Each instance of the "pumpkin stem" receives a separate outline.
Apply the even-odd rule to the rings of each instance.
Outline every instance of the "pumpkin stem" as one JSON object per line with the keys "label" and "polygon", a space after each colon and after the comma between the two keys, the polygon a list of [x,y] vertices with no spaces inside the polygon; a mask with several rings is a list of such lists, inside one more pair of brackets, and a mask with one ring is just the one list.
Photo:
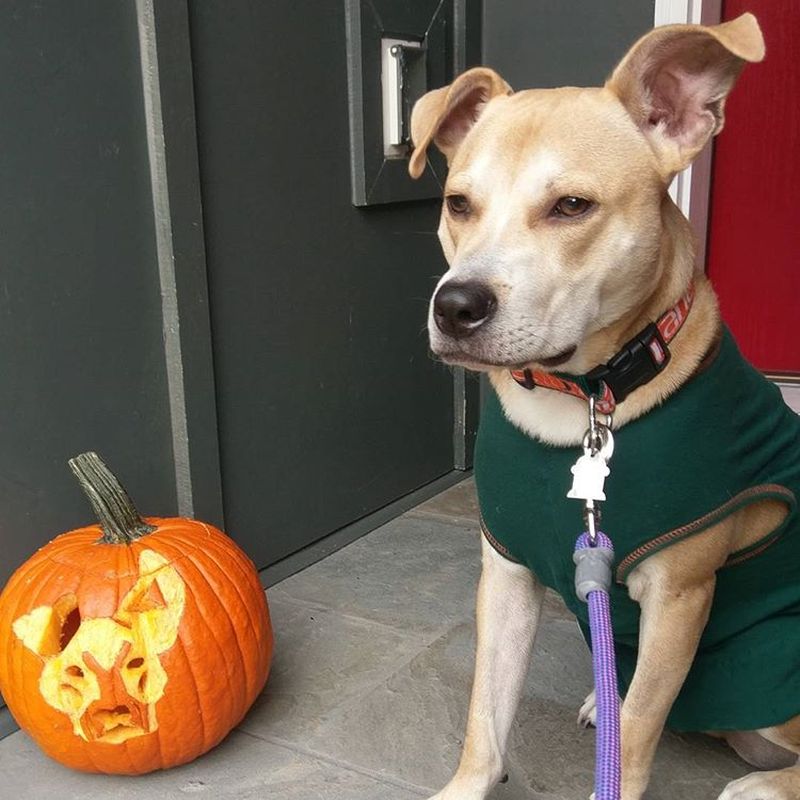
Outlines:
{"label": "pumpkin stem", "polygon": [[96,453],[88,452],[76,456],[68,461],[68,465],[78,480],[82,489],[92,506],[103,530],[103,536],[100,541],[107,544],[127,544],[156,530],[155,526],[148,524],[139,514],[129,496],[118,480]]}

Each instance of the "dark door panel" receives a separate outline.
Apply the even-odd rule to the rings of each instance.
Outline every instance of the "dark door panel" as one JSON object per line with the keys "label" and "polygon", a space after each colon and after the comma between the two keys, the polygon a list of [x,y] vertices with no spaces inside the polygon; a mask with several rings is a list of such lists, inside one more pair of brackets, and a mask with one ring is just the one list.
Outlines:
{"label": "dark door panel", "polygon": [[190,7],[201,177],[206,235],[226,526],[262,568],[453,469],[453,385],[451,372],[429,360],[424,328],[428,293],[445,267],[436,238],[438,200],[356,209],[351,205],[344,3],[250,3],[238,1],[225,3],[193,2]]}
{"label": "dark door panel", "polygon": [[53,0],[43,3],[9,3],[0,8],[0,106],[4,111],[0,136],[0,210],[2,249],[0,260],[0,446],[0,590],[12,572],[39,547],[64,530],[92,522],[92,514],[67,467],[66,460],[82,450],[97,449],[125,481],[144,512],[167,515],[177,510],[157,271],[135,5]]}

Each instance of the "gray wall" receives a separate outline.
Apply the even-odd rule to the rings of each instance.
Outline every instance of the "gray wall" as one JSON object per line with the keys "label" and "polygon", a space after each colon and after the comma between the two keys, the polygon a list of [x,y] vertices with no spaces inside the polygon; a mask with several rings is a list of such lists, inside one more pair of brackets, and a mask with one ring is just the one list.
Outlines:
{"label": "gray wall", "polygon": [[175,513],[176,500],[162,335],[162,326],[135,3],[82,0],[49,0],[33,3],[22,0],[0,6],[0,238],[0,585],[32,551],[60,532],[90,521],[91,513],[66,466],[66,459],[82,450],[97,449],[121,475],[144,510]]}
{"label": "gray wall", "polygon": [[[196,513],[221,522],[216,432],[193,93],[201,99],[201,141],[219,381],[228,502],[242,509],[242,498],[257,492],[245,464],[234,463],[232,453],[266,452],[269,437],[253,449],[250,434],[272,408],[287,454],[298,439],[281,420],[302,403],[329,398],[333,410],[323,438],[313,437],[305,447],[318,448],[319,473],[339,468],[342,450],[355,438],[346,414],[352,397],[317,393],[311,384],[275,394],[273,377],[290,367],[274,346],[288,330],[282,318],[255,329],[252,320],[264,316],[261,294],[285,295],[288,288],[267,278],[265,268],[319,269],[323,282],[331,267],[343,271],[365,315],[333,333],[371,339],[377,346],[345,365],[319,364],[321,381],[329,386],[346,370],[369,371],[360,417],[381,414],[386,402],[372,403],[386,384],[398,386],[397,422],[403,430],[415,430],[407,405],[426,406],[428,393],[448,390],[444,373],[431,374],[421,333],[426,294],[443,264],[434,240],[436,203],[409,204],[409,208],[358,211],[348,208],[347,147],[342,5],[333,2],[322,14],[308,16],[302,4],[258,6],[260,35],[236,41],[236,23],[211,2],[157,4],[159,47],[168,174],[177,279],[192,461],[176,468],[163,335],[164,331],[135,2],[131,0],[47,0],[37,3],[7,1],[0,6],[0,109],[0,208],[3,247],[0,262],[0,502],[0,585],[31,550],[59,532],[88,520],[87,510],[65,466],[66,458],[83,449],[98,449],[121,475],[145,511],[178,512],[176,473],[191,471]],[[517,86],[600,82],[633,38],[652,24],[653,2],[484,0],[484,59]],[[447,468],[444,439],[429,456],[419,449],[413,460],[430,462],[415,478],[405,434],[383,452],[397,461],[396,478],[379,475],[371,453],[363,479],[387,481],[383,497],[419,484]],[[422,370],[399,373],[380,355],[382,316],[369,298],[383,292],[412,298],[398,312],[416,317],[397,341],[397,350],[410,353]],[[279,361],[263,369],[259,409],[247,398],[251,355],[242,353],[257,338],[256,357],[268,351]],[[338,310],[324,304],[329,288],[324,282],[308,288],[319,307],[315,325],[338,325]],[[307,365],[315,354],[312,338],[300,327],[285,341],[301,348],[295,360]],[[292,235],[310,203],[318,203],[309,236]],[[438,405],[429,430],[449,425],[450,411]],[[303,95],[313,89],[325,105],[311,113]],[[350,514],[365,513],[381,501],[354,500]],[[279,98],[286,122],[276,127],[271,94]],[[347,514],[324,524],[322,511],[313,526],[320,532],[337,526]],[[275,81],[283,63],[294,62],[292,79]],[[269,205],[289,209],[284,222],[269,218]],[[195,54],[190,53],[189,7],[193,10]],[[293,39],[314,42],[315,53],[292,46]],[[380,269],[375,255],[386,251],[392,249]],[[286,463],[268,478],[280,481]],[[467,8],[473,18],[480,6],[472,1]],[[479,60],[472,44],[467,63]]]}
{"label": "gray wall", "polygon": [[484,0],[484,63],[498,70],[514,89],[551,87],[569,85],[600,85],[634,40],[653,26],[655,0]]}

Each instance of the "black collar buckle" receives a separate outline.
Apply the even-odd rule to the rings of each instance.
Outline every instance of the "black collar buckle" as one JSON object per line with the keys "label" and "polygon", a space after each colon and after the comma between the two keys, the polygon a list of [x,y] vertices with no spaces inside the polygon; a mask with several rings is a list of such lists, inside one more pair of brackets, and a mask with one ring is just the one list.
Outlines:
{"label": "black collar buckle", "polygon": [[620,403],[633,391],[656,377],[669,363],[671,356],[669,349],[656,323],[651,323],[622,347],[605,365],[598,366],[584,376],[590,381],[603,381],[612,392],[616,403]]}

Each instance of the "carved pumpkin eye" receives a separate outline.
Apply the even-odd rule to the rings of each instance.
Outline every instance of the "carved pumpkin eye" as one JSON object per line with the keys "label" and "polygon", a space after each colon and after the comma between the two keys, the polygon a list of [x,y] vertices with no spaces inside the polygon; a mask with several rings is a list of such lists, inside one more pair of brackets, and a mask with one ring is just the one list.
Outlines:
{"label": "carved pumpkin eye", "polygon": [[559,199],[551,211],[551,216],[572,218],[581,216],[587,213],[594,205],[590,200],[575,196],[566,196]]}
{"label": "carved pumpkin eye", "polygon": [[71,640],[80,626],[81,620],[79,609],[75,607],[67,614],[62,623],[59,640],[59,647],[61,651],[65,650]]}

